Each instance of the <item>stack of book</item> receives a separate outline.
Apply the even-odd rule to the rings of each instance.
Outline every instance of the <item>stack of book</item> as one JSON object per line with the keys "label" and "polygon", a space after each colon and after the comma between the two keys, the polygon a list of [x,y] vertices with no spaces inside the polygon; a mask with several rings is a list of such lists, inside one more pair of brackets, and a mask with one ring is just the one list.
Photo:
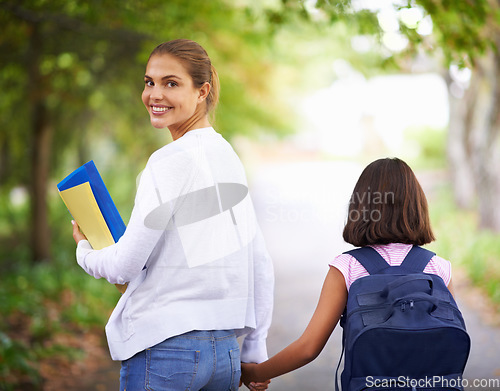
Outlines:
{"label": "stack of book", "polygon": [[[80,228],[82,232],[87,238],[94,250],[98,250],[113,244],[122,236],[125,231],[126,227],[97,169],[92,160],[74,171],[57,184],[60,195],[69,211]],[[126,288],[126,286],[116,284],[118,289],[123,293]]]}

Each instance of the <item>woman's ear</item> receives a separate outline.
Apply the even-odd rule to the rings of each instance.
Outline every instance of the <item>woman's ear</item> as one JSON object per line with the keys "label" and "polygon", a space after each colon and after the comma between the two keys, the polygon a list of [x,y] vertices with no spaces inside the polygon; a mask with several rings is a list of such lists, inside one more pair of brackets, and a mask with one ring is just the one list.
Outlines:
{"label": "woman's ear", "polygon": [[211,88],[210,84],[207,82],[205,82],[201,88],[199,90],[199,94],[198,103],[200,103],[205,100],[208,96]]}

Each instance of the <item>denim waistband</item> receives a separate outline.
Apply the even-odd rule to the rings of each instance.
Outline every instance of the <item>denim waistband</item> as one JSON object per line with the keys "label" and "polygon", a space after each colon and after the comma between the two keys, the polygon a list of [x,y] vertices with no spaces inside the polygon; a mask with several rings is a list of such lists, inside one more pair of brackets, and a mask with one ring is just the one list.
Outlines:
{"label": "denim waistband", "polygon": [[231,338],[235,337],[235,330],[193,330],[173,338],[185,338],[205,340],[213,340],[211,339],[217,340]]}

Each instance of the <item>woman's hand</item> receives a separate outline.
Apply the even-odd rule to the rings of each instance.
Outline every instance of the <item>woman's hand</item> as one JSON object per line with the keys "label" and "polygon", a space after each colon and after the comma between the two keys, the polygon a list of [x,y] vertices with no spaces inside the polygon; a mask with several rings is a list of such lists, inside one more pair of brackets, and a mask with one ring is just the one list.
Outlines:
{"label": "woman's hand", "polygon": [[81,232],[77,223],[73,220],[71,222],[73,226],[73,237],[75,241],[77,244],[82,240],[87,240],[86,236]]}
{"label": "woman's hand", "polygon": [[242,373],[240,384],[242,383],[246,385],[251,391],[256,391],[267,390],[271,380],[267,380],[263,382],[256,382],[251,380],[255,378],[255,370],[258,364],[241,363]]}

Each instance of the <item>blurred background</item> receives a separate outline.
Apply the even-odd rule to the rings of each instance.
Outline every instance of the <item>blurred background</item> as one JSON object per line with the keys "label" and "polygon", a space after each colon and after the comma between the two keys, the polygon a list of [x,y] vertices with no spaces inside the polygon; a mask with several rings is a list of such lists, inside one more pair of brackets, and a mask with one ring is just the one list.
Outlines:
{"label": "blurred background", "polygon": [[[472,308],[470,325],[477,321],[478,348],[473,348],[469,377],[499,377],[498,367],[500,282],[500,115],[497,107],[500,101],[500,8],[496,1],[392,0],[140,0],[0,0],[0,267],[0,390],[116,390],[119,369],[109,358],[103,328],[120,294],[113,285],[87,276],[76,264],[69,216],[55,185],[78,166],[93,159],[126,223],[135,197],[136,179],[151,153],[171,140],[168,132],[152,128],[140,98],[146,59],[155,45],[174,38],[190,38],[205,46],[221,79],[221,96],[214,127],[230,141],[245,164],[255,205],[276,269],[276,307],[269,345],[271,355],[299,336],[314,309],[330,259],[349,247],[340,239],[349,196],[362,168],[377,157],[396,156],[408,161],[420,179],[430,203],[432,222],[438,240],[428,247],[453,262],[460,299]],[[334,336],[316,366],[273,381],[273,390],[320,390],[332,387],[339,338]]]}

